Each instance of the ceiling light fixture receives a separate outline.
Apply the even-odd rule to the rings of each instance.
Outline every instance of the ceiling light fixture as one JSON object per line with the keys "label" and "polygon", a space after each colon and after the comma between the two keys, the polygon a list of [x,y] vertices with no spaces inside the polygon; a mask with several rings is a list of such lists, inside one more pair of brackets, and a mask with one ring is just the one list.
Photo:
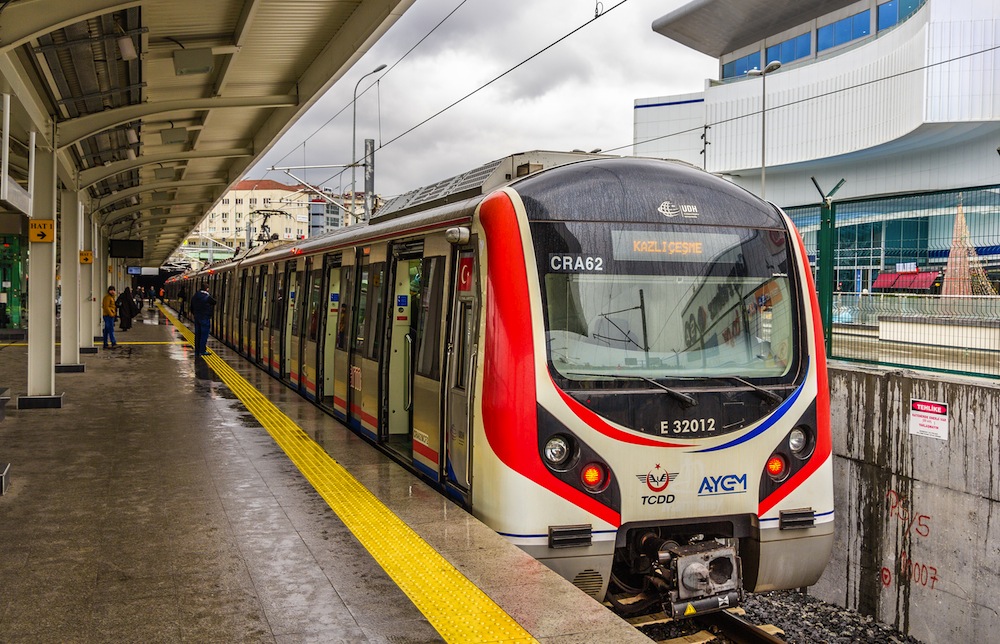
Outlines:
{"label": "ceiling light fixture", "polygon": [[176,75],[180,76],[184,75],[203,74],[210,73],[214,68],[214,56],[211,48],[204,48],[200,49],[181,49],[173,52],[173,61]]}

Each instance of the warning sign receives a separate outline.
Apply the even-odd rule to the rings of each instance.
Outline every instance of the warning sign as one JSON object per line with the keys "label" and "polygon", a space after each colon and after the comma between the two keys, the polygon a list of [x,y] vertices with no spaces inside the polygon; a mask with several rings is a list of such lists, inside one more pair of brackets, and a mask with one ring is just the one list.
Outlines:
{"label": "warning sign", "polygon": [[945,403],[912,399],[910,412],[909,429],[910,434],[934,438],[946,441],[948,440],[948,405]]}
{"label": "warning sign", "polygon": [[29,242],[45,242],[50,243],[55,241],[54,227],[54,220],[45,220],[31,219],[29,222]]}

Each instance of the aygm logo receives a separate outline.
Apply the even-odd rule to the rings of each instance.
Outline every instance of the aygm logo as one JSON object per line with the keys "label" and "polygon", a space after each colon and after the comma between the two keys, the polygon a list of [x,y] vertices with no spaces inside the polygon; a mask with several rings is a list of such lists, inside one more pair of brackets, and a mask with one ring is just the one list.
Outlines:
{"label": "aygm logo", "polygon": [[649,505],[669,504],[674,502],[675,496],[671,494],[659,494],[665,491],[670,482],[676,479],[678,473],[671,473],[661,469],[661,465],[657,464],[654,468],[645,474],[636,474],[638,480],[642,481],[654,495],[642,495],[642,505]]}
{"label": "aygm logo", "polygon": [[747,492],[747,476],[745,473],[740,475],[730,474],[719,476],[708,476],[704,477],[699,489],[698,496],[705,496],[731,494],[741,494]]}

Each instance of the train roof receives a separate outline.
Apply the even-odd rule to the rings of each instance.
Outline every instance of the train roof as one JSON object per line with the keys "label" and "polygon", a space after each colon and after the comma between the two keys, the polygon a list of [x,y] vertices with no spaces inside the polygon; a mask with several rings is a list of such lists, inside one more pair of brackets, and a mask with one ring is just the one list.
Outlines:
{"label": "train roof", "polygon": [[784,229],[783,217],[778,209],[736,184],[684,162],[649,158],[622,157],[585,160],[557,167],[517,180],[511,184],[522,200],[529,220],[571,221],[589,220],[613,223],[663,223],[666,218],[682,224],[778,229]]}
{"label": "train roof", "polygon": [[586,159],[620,157],[580,152],[564,152],[536,150],[515,154],[495,160],[450,178],[405,193],[389,200],[371,217],[372,222],[398,217],[412,212],[488,194],[497,188],[514,180],[545,169]]}

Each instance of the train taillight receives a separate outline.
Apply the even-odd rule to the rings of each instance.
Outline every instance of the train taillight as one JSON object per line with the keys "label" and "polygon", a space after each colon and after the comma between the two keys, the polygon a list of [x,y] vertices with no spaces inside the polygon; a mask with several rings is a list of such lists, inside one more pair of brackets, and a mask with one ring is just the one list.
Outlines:
{"label": "train taillight", "polygon": [[591,492],[599,492],[604,490],[607,486],[609,478],[608,471],[605,465],[597,463],[589,463],[581,469],[581,480],[584,486]]}

